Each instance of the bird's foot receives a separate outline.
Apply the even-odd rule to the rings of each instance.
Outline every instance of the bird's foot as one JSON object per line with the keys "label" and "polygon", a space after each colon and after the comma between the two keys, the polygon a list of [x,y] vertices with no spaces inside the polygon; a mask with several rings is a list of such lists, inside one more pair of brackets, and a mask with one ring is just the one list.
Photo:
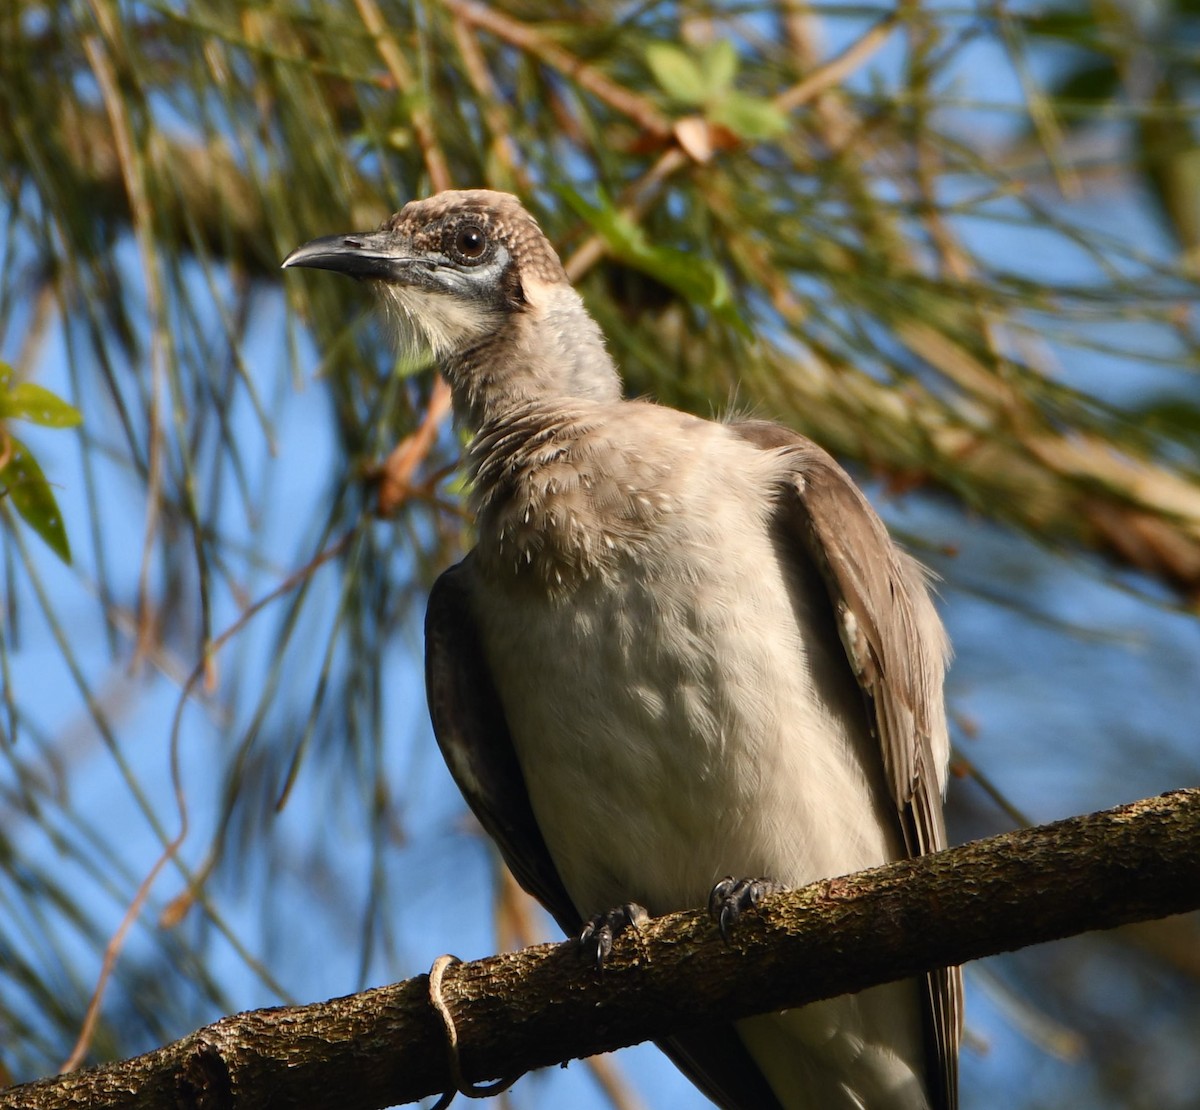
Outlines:
{"label": "bird's foot", "polygon": [[614,939],[627,928],[639,926],[649,919],[647,911],[637,903],[627,903],[605,913],[595,915],[584,924],[577,941],[582,957],[595,964],[598,971],[603,969],[603,965],[611,950]]}
{"label": "bird's foot", "polygon": [[730,931],[744,911],[754,906],[765,896],[782,889],[781,884],[769,878],[745,879],[735,879],[728,875],[715,885],[709,895],[708,908],[710,916],[718,923],[723,940],[728,944],[730,940]]}

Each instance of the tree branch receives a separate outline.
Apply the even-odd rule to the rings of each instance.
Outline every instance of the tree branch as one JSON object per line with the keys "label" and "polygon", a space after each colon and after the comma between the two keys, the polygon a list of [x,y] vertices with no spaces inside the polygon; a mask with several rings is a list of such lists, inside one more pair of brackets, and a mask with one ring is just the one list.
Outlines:
{"label": "tree branch", "polygon": [[[1193,789],[982,841],[771,897],[738,923],[732,947],[725,947],[704,912],[694,911],[661,917],[618,941],[606,971],[598,976],[580,961],[572,945],[542,945],[453,967],[444,975],[443,998],[456,1018],[463,1074],[470,1080],[513,1074],[696,1027],[815,1001],[952,964],[1071,935],[1200,908],[1200,789]],[[76,1107],[217,1109],[238,1106],[350,1110],[383,1107],[439,1092],[451,1086],[444,1032],[428,997],[428,976],[318,1004],[262,1010],[231,1016],[144,1056],[9,1089],[0,1094],[0,1106],[12,1110]]]}

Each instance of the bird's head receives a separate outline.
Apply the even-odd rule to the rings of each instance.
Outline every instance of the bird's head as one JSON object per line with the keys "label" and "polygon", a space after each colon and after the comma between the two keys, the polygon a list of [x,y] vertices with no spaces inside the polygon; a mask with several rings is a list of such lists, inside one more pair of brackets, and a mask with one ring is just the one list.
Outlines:
{"label": "bird's head", "polygon": [[473,429],[517,404],[561,404],[573,400],[611,401],[620,398],[620,381],[601,334],[568,279],[560,260],[535,220],[511,194],[482,190],[445,191],[427,199],[411,202],[371,233],[334,235],[314,240],[294,250],[282,264],[330,270],[370,282],[380,294],[403,347],[430,349],[451,384],[457,418]]}
{"label": "bird's head", "polygon": [[282,262],[285,268],[295,266],[330,270],[375,284],[406,346],[427,346],[439,360],[472,346],[546,293],[547,287],[569,284],[561,262],[534,219],[511,194],[483,190],[446,191],[424,200],[410,202],[373,232],[334,235],[316,239],[296,249]]}

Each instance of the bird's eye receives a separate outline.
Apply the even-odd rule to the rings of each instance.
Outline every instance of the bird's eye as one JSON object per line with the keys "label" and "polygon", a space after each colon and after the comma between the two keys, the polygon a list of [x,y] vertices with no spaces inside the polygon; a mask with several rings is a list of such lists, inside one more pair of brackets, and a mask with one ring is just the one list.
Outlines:
{"label": "bird's eye", "polygon": [[475,224],[464,224],[457,227],[451,233],[448,253],[459,262],[469,264],[481,262],[488,251],[489,243],[488,237],[483,228]]}

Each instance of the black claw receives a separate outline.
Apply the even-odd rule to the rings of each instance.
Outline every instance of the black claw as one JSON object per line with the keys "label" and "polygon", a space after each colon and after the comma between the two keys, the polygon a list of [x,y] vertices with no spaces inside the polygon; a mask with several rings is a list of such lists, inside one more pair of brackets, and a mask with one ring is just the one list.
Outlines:
{"label": "black claw", "polygon": [[597,971],[602,970],[604,963],[611,951],[614,939],[629,927],[637,927],[648,919],[647,910],[635,903],[628,903],[604,913],[595,915],[584,924],[577,941],[582,956],[594,965]]}
{"label": "black claw", "polygon": [[718,924],[722,937],[726,944],[730,944],[730,932],[744,911],[758,904],[763,897],[780,889],[780,884],[768,878],[748,879],[735,879],[731,876],[727,876],[715,884],[710,893],[708,903],[709,914]]}

